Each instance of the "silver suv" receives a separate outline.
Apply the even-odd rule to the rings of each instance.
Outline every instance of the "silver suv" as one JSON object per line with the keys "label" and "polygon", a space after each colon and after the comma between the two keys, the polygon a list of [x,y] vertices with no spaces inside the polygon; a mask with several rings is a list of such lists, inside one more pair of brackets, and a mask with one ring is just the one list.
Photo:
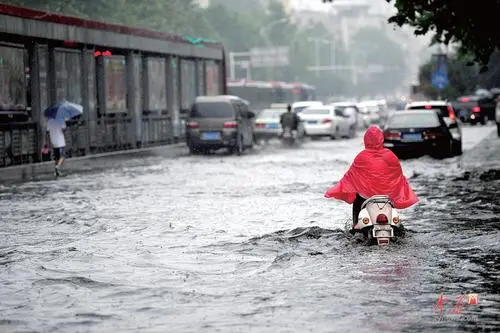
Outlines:
{"label": "silver suv", "polygon": [[186,124],[186,142],[191,153],[206,152],[223,148],[228,148],[230,151],[239,155],[246,149],[252,147],[254,142],[254,134],[253,119],[255,115],[249,108],[248,102],[236,96],[198,96],[192,106]]}

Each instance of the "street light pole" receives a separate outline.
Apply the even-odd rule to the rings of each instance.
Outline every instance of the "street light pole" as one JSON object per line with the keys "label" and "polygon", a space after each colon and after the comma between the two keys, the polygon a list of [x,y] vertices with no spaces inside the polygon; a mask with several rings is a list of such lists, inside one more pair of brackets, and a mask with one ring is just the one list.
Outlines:
{"label": "street light pole", "polygon": [[[262,27],[259,31],[259,33],[260,37],[266,41],[268,46],[271,47],[273,46],[268,36],[264,35],[264,31],[268,30],[275,26],[277,24],[282,23],[287,21],[287,18],[281,18],[283,19],[276,20],[270,23],[266,26]],[[272,68],[272,76],[274,80],[274,78],[276,65],[274,60]]]}

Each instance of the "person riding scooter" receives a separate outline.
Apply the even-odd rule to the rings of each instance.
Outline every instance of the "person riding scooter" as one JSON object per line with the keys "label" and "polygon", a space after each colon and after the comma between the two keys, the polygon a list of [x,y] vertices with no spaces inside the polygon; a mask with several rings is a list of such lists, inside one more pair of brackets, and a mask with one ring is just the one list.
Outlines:
{"label": "person riding scooter", "polygon": [[357,224],[362,205],[367,199],[375,195],[386,195],[390,197],[396,209],[402,209],[410,207],[419,201],[417,196],[412,189],[403,173],[400,162],[393,152],[383,147],[384,137],[383,132],[376,126],[369,127],[364,136],[365,149],[357,155],[352,164],[339,183],[327,190],[324,196],[330,198],[341,200],[353,205],[353,227]]}
{"label": "person riding scooter", "polygon": [[287,106],[287,112],[281,114],[280,119],[280,123],[282,128],[282,132],[280,136],[283,136],[284,133],[287,128],[291,130],[296,132],[300,121],[300,119],[297,114],[293,113],[292,111],[292,107],[289,103]]}

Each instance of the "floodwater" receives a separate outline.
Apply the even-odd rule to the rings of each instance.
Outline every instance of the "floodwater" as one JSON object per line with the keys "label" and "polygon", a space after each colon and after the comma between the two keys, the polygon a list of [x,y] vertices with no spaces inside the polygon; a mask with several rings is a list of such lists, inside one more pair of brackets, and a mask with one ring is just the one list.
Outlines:
{"label": "floodwater", "polygon": [[[403,169],[421,199],[420,203],[402,213],[409,233],[407,238],[384,249],[356,244],[346,238],[345,227],[350,218],[350,205],[325,199],[321,196],[331,183],[339,179],[362,146],[360,137],[348,140],[307,142],[299,149],[286,149],[277,144],[258,148],[240,157],[221,154],[163,159],[159,157],[130,161],[105,172],[69,175],[56,181],[33,182],[0,189],[1,240],[0,249],[0,332],[385,332],[492,332],[500,330],[499,239],[500,181],[453,180],[465,170],[459,168],[460,158],[437,160],[426,157],[403,162]],[[464,128],[464,155],[478,144],[493,128]],[[479,304],[465,304],[452,314],[461,294],[479,294]],[[434,309],[440,295],[446,296],[442,316]]]}

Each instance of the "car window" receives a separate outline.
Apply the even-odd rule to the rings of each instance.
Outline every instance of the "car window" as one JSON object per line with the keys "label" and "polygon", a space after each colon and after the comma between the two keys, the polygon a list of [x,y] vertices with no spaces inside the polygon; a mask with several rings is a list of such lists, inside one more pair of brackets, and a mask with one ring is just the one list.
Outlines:
{"label": "car window", "polygon": [[326,115],[330,114],[330,110],[328,109],[320,109],[308,108],[301,113],[303,114],[320,115]]}
{"label": "car window", "polygon": [[434,105],[430,105],[428,106],[411,106],[407,109],[412,110],[425,110],[430,111],[434,110],[438,112],[438,114],[442,116],[443,117],[449,117],[449,113],[448,106],[446,105],[438,106]]}
{"label": "car window", "polygon": [[282,115],[281,114],[287,111],[286,109],[265,109],[260,113],[259,118],[278,118]]}
{"label": "car window", "polygon": [[390,120],[388,126],[390,128],[412,128],[419,127],[423,128],[432,127],[438,127],[441,123],[439,118],[434,112],[422,113],[406,113],[402,112],[393,115]]}
{"label": "car window", "polygon": [[213,102],[200,102],[193,104],[189,116],[192,118],[227,118],[234,117],[234,110],[230,103],[226,102],[215,101]]}
{"label": "car window", "polygon": [[336,108],[335,111],[335,115],[341,117],[345,117],[344,111],[342,109],[338,108]]}
{"label": "car window", "polygon": [[299,107],[294,107],[293,110],[294,112],[299,113],[303,111],[304,110],[310,106],[301,106]]}

